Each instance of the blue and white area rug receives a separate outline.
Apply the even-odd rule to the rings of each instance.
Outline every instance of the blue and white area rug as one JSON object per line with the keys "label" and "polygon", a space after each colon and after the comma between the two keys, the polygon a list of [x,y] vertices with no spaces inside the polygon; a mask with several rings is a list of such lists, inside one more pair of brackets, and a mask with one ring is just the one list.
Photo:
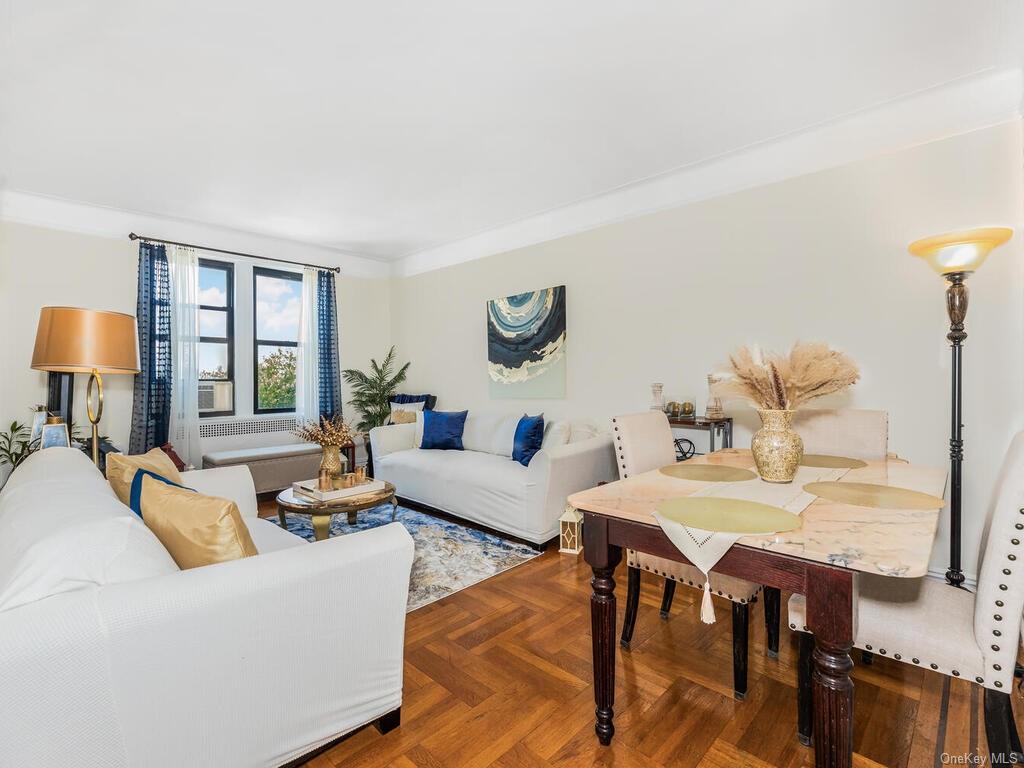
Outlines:
{"label": "blue and white area rug", "polygon": [[[525,545],[400,506],[395,520],[404,525],[414,539],[415,553],[411,576],[407,611],[412,611],[537,557],[540,553]],[[358,532],[390,523],[392,508],[389,503],[357,514],[356,525],[349,525],[345,514],[334,515],[330,531],[332,537]],[[311,541],[315,540],[309,516],[286,514],[288,531]],[[276,516],[268,520],[279,522]]]}

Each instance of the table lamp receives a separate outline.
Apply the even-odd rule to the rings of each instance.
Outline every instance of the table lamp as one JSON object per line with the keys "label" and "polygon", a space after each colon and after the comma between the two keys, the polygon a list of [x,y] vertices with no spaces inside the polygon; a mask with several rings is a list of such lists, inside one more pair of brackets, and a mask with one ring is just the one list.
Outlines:
{"label": "table lamp", "polygon": [[[135,316],[115,312],[65,307],[43,307],[40,314],[31,365],[33,369],[50,372],[91,373],[86,393],[88,418],[92,426],[92,459],[99,467],[99,435],[98,424],[102,416],[103,406],[102,374],[135,374],[139,372],[138,346]],[[96,388],[96,409],[92,408],[94,384]]]}
{"label": "table lamp", "polygon": [[1013,233],[1012,228],[992,227],[952,232],[929,237],[912,242],[908,247],[910,253],[923,259],[947,281],[946,305],[951,327],[946,337],[952,346],[952,395],[950,451],[951,472],[950,501],[950,564],[946,574],[947,583],[960,588],[965,578],[961,569],[961,509],[963,449],[962,426],[962,345],[967,337],[964,326],[968,303],[967,277],[982,265],[991,251],[1009,240]]}

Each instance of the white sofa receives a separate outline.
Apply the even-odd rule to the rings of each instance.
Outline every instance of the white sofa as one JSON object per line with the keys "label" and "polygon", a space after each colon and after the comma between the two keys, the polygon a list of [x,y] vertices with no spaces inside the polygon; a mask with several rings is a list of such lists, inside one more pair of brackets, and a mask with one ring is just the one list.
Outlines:
{"label": "white sofa", "polygon": [[422,414],[416,424],[402,424],[375,428],[370,431],[375,477],[395,484],[398,497],[427,506],[539,545],[558,535],[558,517],[563,513],[568,495],[618,477],[610,434],[600,434],[591,424],[556,422],[546,424],[544,445],[527,467],[511,459],[512,444],[518,417],[469,412],[463,436],[464,451],[419,449],[422,432]]}
{"label": "white sofa", "polygon": [[185,483],[199,491],[236,500],[260,555],[182,572],[141,520],[119,502],[84,453],[55,447],[34,454],[11,476],[0,498],[0,766],[164,767],[279,766],[371,721],[394,725],[402,697],[404,626],[413,543],[405,528],[396,524],[311,544],[258,517],[252,480],[245,466],[183,473]]}

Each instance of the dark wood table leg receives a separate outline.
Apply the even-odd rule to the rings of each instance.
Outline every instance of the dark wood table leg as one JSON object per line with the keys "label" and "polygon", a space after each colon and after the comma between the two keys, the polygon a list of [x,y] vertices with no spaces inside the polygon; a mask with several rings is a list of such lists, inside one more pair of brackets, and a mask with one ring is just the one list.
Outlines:
{"label": "dark wood table leg", "polygon": [[854,666],[850,654],[853,642],[853,573],[843,569],[824,567],[808,567],[806,579],[807,619],[815,641],[812,678],[814,747],[816,768],[851,768],[853,749],[853,719],[854,685],[850,676]]}
{"label": "dark wood table leg", "polygon": [[601,744],[606,746],[610,744],[614,731],[613,719],[614,715],[616,607],[614,572],[622,557],[622,548],[608,543],[608,520],[597,515],[585,513],[583,531],[585,560],[593,569],[591,605],[592,627],[593,669],[596,710],[596,721],[595,730]]}

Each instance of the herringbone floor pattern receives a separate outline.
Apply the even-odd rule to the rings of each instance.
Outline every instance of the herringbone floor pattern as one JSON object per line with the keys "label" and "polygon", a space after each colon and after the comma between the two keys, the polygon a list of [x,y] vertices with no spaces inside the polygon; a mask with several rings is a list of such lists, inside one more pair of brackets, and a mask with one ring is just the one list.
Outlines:
{"label": "herringbone floor pattern", "polygon": [[[795,681],[796,637],[784,627],[779,660],[765,656],[762,606],[751,610],[749,694],[743,703],[732,700],[729,605],[716,602],[719,622],[711,627],[699,623],[696,590],[678,589],[670,620],[659,620],[660,585],[646,573],[633,649],[617,656],[616,735],[611,748],[600,747],[593,732],[588,569],[583,561],[550,550],[538,559],[409,614],[407,623],[405,685],[401,727],[384,737],[369,726],[308,763],[309,768],[396,766],[403,768],[535,768],[546,766],[749,768],[812,766],[813,754],[796,741]],[[963,759],[986,751],[980,691],[970,684],[878,657],[872,666],[856,666],[855,766],[939,766]],[[617,577],[620,628],[625,590],[624,565]]]}

